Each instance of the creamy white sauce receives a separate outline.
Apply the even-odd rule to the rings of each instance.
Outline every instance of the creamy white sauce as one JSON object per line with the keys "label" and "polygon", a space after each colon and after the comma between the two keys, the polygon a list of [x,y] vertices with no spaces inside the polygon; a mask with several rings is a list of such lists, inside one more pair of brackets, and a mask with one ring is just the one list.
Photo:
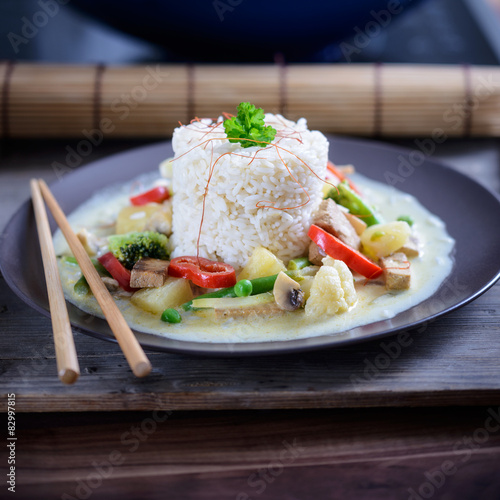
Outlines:
{"label": "creamy white sauce", "polygon": [[[316,320],[306,319],[303,311],[270,318],[253,318],[251,323],[240,320],[227,320],[221,324],[197,316],[192,313],[183,313],[183,321],[179,324],[170,324],[162,322],[159,317],[134,306],[129,299],[117,298],[117,303],[130,326],[136,330],[179,340],[206,342],[248,342],[281,341],[336,333],[381,320],[387,320],[427,299],[435,292],[451,271],[453,264],[451,256],[455,241],[447,234],[444,222],[424,208],[416,198],[386,185],[356,174],[351,178],[363,191],[364,195],[379,211],[388,222],[402,215],[411,215],[415,222],[413,228],[418,237],[421,248],[421,256],[411,259],[412,278],[410,290],[388,292],[384,287],[365,283],[364,279],[356,283],[358,298],[357,305],[348,312]],[[121,208],[129,204],[130,184],[125,184],[100,191],[70,215],[69,220],[74,230],[85,228],[100,235],[109,232]],[[60,268],[66,299],[81,309],[96,316],[104,317],[94,297],[90,294],[83,299],[73,293],[74,284],[80,276],[79,270],[73,266],[61,264]],[[59,230],[53,238],[59,255],[70,252]],[[147,186],[157,178],[157,174],[150,174],[137,179]]]}

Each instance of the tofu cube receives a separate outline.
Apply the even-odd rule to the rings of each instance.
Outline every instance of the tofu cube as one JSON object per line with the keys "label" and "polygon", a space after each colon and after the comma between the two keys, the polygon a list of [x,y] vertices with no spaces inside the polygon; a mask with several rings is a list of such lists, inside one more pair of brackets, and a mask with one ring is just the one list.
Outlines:
{"label": "tofu cube", "polygon": [[359,251],[361,240],[354,228],[347,218],[345,214],[333,200],[329,198],[322,201],[313,219],[313,223],[342,240],[346,244]]}
{"label": "tofu cube", "polygon": [[167,278],[169,262],[164,260],[149,258],[143,258],[135,264],[131,272],[131,277],[130,286],[133,288],[154,288],[163,286]]}
{"label": "tofu cube", "polygon": [[385,279],[385,285],[388,290],[404,290],[410,288],[411,280],[411,273],[410,264],[405,254],[401,252],[397,252],[387,257],[380,259],[380,265],[383,270],[383,275]]}

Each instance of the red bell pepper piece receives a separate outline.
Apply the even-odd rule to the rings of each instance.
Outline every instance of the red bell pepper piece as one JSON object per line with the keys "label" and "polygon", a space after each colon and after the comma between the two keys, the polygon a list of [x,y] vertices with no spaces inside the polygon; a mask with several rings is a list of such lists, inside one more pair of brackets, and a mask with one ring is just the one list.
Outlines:
{"label": "red bell pepper piece", "polygon": [[224,288],[236,285],[236,276],[234,268],[228,264],[209,260],[205,258],[193,256],[183,256],[171,259],[168,271],[170,276],[188,279],[198,286],[206,288]]}
{"label": "red bell pepper piece", "polygon": [[341,181],[346,180],[348,183],[350,188],[358,194],[361,195],[360,191],[353,182],[330,161],[327,162],[327,167],[330,172]]}
{"label": "red bell pepper piece", "polygon": [[165,186],[157,186],[145,192],[130,198],[132,205],[139,206],[154,202],[155,203],[161,203],[169,198],[170,194],[168,190]]}
{"label": "red bell pepper piece", "polygon": [[369,279],[374,279],[379,277],[383,271],[377,264],[353,248],[347,245],[339,239],[316,225],[311,225],[308,235],[326,254],[335,259],[342,260],[348,267]]}
{"label": "red bell pepper piece", "polygon": [[117,281],[121,288],[128,292],[132,292],[136,289],[130,287],[131,272],[122,265],[118,259],[114,256],[112,252],[109,252],[99,257],[98,256],[98,261],[102,264],[115,280]]}

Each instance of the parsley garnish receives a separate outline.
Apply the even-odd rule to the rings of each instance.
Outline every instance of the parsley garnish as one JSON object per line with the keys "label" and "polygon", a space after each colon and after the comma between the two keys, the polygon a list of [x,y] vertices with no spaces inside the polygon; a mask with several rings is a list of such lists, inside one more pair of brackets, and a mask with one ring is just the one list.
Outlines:
{"label": "parsley garnish", "polygon": [[264,146],[273,141],[276,131],[272,126],[265,126],[264,117],[264,111],[247,102],[241,102],[237,108],[238,115],[224,121],[224,127],[228,138],[231,143],[240,142],[242,147],[260,146]]}

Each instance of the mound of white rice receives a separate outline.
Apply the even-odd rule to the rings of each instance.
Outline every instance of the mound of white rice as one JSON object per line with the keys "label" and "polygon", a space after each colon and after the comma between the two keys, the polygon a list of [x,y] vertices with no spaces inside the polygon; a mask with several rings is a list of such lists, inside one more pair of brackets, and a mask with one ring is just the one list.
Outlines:
{"label": "mound of white rice", "polygon": [[[265,247],[285,261],[305,254],[310,240],[307,236],[312,213],[320,203],[328,156],[328,140],[319,131],[308,131],[306,119],[300,119],[297,123],[286,120],[280,115],[267,114],[265,121],[277,130],[274,146],[242,148],[239,143],[231,144],[227,139],[222,123],[218,125],[208,119],[175,129],[173,136],[174,159],[173,164],[173,234],[171,240],[174,250],[172,256],[196,255],[203,207],[203,199],[209,176],[212,171],[205,202],[205,210],[200,239],[200,256],[229,263],[237,269],[243,267],[254,249],[259,246]],[[271,204],[278,209],[267,208]]]}

